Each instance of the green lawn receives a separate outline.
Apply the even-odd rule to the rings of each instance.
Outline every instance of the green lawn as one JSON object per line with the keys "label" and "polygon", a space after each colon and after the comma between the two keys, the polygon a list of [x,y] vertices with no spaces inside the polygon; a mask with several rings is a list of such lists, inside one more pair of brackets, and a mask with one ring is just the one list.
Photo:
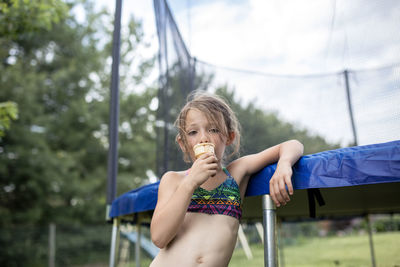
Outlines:
{"label": "green lawn", "polygon": [[[332,237],[304,239],[296,245],[287,246],[283,247],[284,261],[280,266],[288,267],[313,266],[371,266],[371,261],[368,235],[361,235],[359,236],[354,236]],[[377,266],[400,267],[400,232],[386,232],[373,235],[376,259]],[[258,267],[263,266],[263,249],[262,245],[252,245],[251,249],[254,257],[251,261],[247,259],[242,249],[236,249],[233,256],[229,267]]]}
{"label": "green lawn", "polygon": [[[283,249],[284,258],[284,262],[280,264],[280,267],[326,267],[331,266],[350,267],[371,266],[370,250],[368,236],[366,235],[356,235],[337,237],[311,238],[303,238],[296,241],[296,245],[285,246]],[[375,233],[373,236],[377,266],[382,267],[400,267],[400,232],[387,232],[385,233]],[[229,267],[264,267],[263,245],[259,244],[255,244],[250,246],[254,257],[249,261],[240,247],[235,250],[231,261]],[[149,266],[151,259],[143,257],[141,267]],[[135,266],[133,258],[129,266]]]}

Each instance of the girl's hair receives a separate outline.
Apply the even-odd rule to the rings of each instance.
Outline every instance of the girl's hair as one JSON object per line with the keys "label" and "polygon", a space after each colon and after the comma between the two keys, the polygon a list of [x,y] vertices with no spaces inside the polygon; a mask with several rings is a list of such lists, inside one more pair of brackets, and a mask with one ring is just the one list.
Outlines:
{"label": "girl's hair", "polygon": [[230,133],[234,133],[235,137],[233,142],[231,145],[231,153],[226,157],[229,158],[238,153],[240,146],[240,125],[233,111],[221,97],[202,91],[197,90],[191,93],[187,98],[187,102],[180,112],[175,122],[175,126],[178,128],[178,133],[176,137],[176,142],[180,139],[183,143],[185,148],[183,152],[185,162],[190,162],[190,149],[187,142],[186,135],[186,120],[188,112],[192,109],[195,109],[203,113],[207,118],[210,123],[217,125],[222,135],[223,135],[229,139]]}

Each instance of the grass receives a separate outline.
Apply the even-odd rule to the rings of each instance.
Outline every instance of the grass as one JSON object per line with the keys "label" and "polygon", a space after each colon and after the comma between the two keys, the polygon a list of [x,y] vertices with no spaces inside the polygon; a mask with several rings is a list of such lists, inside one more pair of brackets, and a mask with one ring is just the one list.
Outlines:
{"label": "grass", "polygon": [[[285,246],[283,250],[284,259],[280,266],[288,267],[319,266],[317,267],[340,266],[372,266],[369,245],[369,240],[367,235],[331,237],[303,239],[295,245]],[[384,233],[377,233],[373,235],[374,246],[377,266],[390,267],[400,266],[400,232],[388,232]],[[246,257],[242,249],[236,249],[234,253],[229,267],[256,267],[264,266],[263,257],[263,246],[260,244],[250,246],[253,254],[253,259],[249,260]]]}
{"label": "grass", "polygon": [[[295,245],[288,245],[283,247],[283,263],[280,258],[280,267],[331,267],[335,266],[346,267],[372,266],[371,261],[369,242],[368,235],[353,235],[337,237],[338,236],[319,238],[316,237],[296,239]],[[400,267],[400,232],[387,232],[383,233],[375,233],[373,237],[377,267]],[[229,267],[264,267],[264,253],[262,244],[252,244],[251,249],[254,259],[248,260],[242,248],[235,249]],[[151,260],[142,254],[141,266],[146,267],[150,265]],[[136,266],[133,257],[128,265],[130,267]]]}

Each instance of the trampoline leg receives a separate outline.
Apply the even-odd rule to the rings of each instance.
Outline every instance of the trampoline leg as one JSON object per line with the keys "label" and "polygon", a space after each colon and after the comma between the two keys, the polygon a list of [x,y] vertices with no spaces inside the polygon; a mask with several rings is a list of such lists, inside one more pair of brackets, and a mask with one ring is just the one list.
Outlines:
{"label": "trampoline leg", "polygon": [[260,222],[258,222],[255,224],[257,232],[261,240],[262,244],[264,244],[264,236],[263,231],[264,233],[263,226]]}
{"label": "trampoline leg", "polygon": [[118,218],[114,218],[113,221],[112,234],[111,241],[110,258],[109,267],[115,267],[116,265],[116,259],[118,252],[119,241],[120,227],[120,219]]}
{"label": "trampoline leg", "polygon": [[278,220],[277,230],[277,234],[278,238],[277,237],[278,246],[277,244],[279,254],[278,261],[278,263],[280,267],[284,267],[285,266],[284,259],[284,249],[283,245],[282,228],[282,221],[280,220]]}
{"label": "trampoline leg", "polygon": [[136,229],[137,231],[137,237],[135,245],[135,255],[136,267],[140,267],[140,259],[141,241],[141,227],[140,214],[138,214],[137,225]]}
{"label": "trampoline leg", "polygon": [[245,235],[243,229],[242,224],[239,224],[238,237],[239,241],[241,244],[247,258],[248,259],[252,259],[253,257],[250,247],[248,243]]}
{"label": "trampoline leg", "polygon": [[267,194],[262,196],[263,216],[264,240],[264,267],[274,267],[278,266],[277,254],[276,237],[276,207],[271,198],[270,195]]}
{"label": "trampoline leg", "polygon": [[372,233],[372,227],[370,219],[370,215],[368,213],[365,218],[367,222],[368,231],[369,241],[371,256],[371,261],[372,267],[376,267],[376,263],[375,256],[373,240]]}

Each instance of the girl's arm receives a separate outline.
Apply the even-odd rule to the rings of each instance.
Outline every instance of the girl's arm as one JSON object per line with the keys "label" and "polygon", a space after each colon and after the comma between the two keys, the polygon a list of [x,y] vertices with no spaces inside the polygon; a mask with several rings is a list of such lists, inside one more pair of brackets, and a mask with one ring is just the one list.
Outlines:
{"label": "girl's arm", "polygon": [[178,230],[182,223],[195,188],[190,182],[189,180],[184,179],[180,181],[179,174],[175,172],[168,172],[162,178],[159,186],[157,203],[151,222],[150,230],[151,232],[151,238],[153,242],[157,247],[162,248],[166,247],[170,241],[174,238]]}
{"label": "girl's arm", "polygon": [[291,180],[292,174],[292,167],[299,159],[303,155],[304,147],[299,141],[295,140],[291,140],[280,144],[279,154],[279,158],[276,170],[274,174],[270,180],[270,195],[273,200],[278,208],[281,204],[285,205],[290,199],[288,192],[291,196],[293,193],[293,188]]}
{"label": "girl's arm", "polygon": [[298,140],[290,140],[269,148],[256,154],[246,156],[240,159],[240,166],[244,166],[245,177],[248,177],[270,164],[277,162],[277,167],[275,172],[270,181],[270,195],[272,199],[278,207],[282,204],[285,205],[290,199],[289,194],[293,195],[293,188],[291,180],[292,172],[292,167],[303,154],[303,146]]}
{"label": "girl's arm", "polygon": [[189,174],[183,177],[184,174],[175,172],[169,172],[165,174],[161,180],[159,187],[157,204],[153,215],[150,228],[152,241],[157,247],[162,248],[166,247],[175,236],[180,228],[182,224],[194,190],[210,177],[216,174],[217,166],[217,160],[213,154],[204,154],[197,160],[193,164]]}

